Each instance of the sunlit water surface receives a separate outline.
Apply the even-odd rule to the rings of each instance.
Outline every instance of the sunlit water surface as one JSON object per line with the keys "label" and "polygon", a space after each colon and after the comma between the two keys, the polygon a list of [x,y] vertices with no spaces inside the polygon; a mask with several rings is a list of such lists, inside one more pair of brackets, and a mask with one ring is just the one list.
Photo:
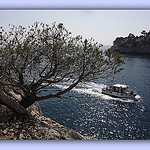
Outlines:
{"label": "sunlit water surface", "polygon": [[[80,133],[89,135],[95,137],[99,139],[150,139],[150,91],[150,56],[145,56],[135,55],[137,56],[129,55],[124,55],[128,58],[124,66],[124,70],[113,80],[103,80],[101,79],[85,83],[81,83],[76,87],[69,93],[65,94],[64,96],[69,98],[57,99],[59,98],[42,101],[39,102],[44,116],[49,117],[54,120],[67,127],[74,129]],[[125,83],[129,85],[132,90],[136,91],[137,95],[138,103],[131,99],[127,99],[113,98],[109,96],[105,95],[101,93],[103,86],[110,85],[116,83]],[[58,90],[64,89],[71,83],[67,82],[62,84],[57,84],[52,90],[49,86],[41,94],[47,94],[47,92],[52,92]]]}

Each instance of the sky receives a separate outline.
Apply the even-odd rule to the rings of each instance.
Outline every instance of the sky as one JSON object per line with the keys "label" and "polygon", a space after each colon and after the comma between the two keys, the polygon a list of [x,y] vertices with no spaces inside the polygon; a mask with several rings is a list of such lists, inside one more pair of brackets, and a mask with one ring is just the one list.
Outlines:
{"label": "sky", "polygon": [[129,35],[129,33],[133,33],[135,35],[140,35],[142,30],[150,31],[150,11],[146,10],[1,10],[0,13],[1,22],[0,26],[4,27],[7,31],[8,29],[8,24],[21,25],[22,25],[26,27],[33,24],[35,21],[46,23],[50,25],[54,22],[59,23],[63,23],[66,29],[70,31],[70,33],[71,31],[73,36],[80,35],[82,35],[84,39],[85,38],[93,38],[98,42],[104,45],[112,45],[114,40],[118,37],[125,37]]}

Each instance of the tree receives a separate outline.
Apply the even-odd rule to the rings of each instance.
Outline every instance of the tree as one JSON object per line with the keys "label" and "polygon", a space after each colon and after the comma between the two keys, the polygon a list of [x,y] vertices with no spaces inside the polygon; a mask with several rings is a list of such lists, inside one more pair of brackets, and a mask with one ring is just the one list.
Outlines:
{"label": "tree", "polygon": [[135,35],[131,33],[129,33],[128,38],[134,39],[135,37]]}
{"label": "tree", "polygon": [[[17,89],[19,89],[23,92],[17,91],[21,96],[21,100],[18,102],[25,108],[26,108],[33,104],[36,101],[48,99],[57,97],[61,97],[64,93],[68,92],[76,86],[79,82],[84,81],[88,81],[94,78],[104,78],[109,77],[117,73],[121,70],[120,66],[124,63],[124,58],[118,53],[110,49],[104,51],[100,50],[101,44],[97,43],[92,38],[83,40],[81,36],[72,37],[70,32],[67,31],[61,22],[60,24],[53,23],[51,27],[47,24],[37,22],[27,28],[22,26],[18,26],[10,25],[10,31],[6,32],[1,26],[2,33],[1,36],[2,44],[0,47],[0,90],[2,90],[6,87]],[[48,86],[53,86],[60,82],[65,82],[66,80],[70,80],[71,84],[63,90],[56,93],[50,93],[52,94],[38,96],[37,93],[42,89]]]}
{"label": "tree", "polygon": [[147,33],[144,29],[141,33],[142,35],[146,36],[147,34]]}

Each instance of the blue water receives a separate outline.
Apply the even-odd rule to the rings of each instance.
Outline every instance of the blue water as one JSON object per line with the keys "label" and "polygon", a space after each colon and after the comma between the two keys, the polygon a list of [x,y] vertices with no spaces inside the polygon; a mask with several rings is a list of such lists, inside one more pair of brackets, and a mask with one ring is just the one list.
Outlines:
{"label": "blue water", "polygon": [[[44,116],[49,117],[54,120],[65,126],[73,129],[83,134],[95,137],[99,139],[150,139],[150,56],[130,55],[124,55],[127,59],[125,65],[123,65],[124,70],[118,75],[114,79],[104,80],[101,79],[85,83],[81,83],[69,93],[64,95],[69,98],[57,99],[59,98],[42,101],[39,102]],[[130,88],[136,92],[139,96],[138,102],[128,99],[124,101],[118,98],[114,98],[105,95],[101,93],[101,89],[107,85],[115,84],[113,83],[124,83],[128,84]],[[60,84],[50,90],[53,91],[60,90],[66,87],[70,83]],[[48,91],[44,91],[45,95]],[[48,86],[47,90],[51,89]]]}

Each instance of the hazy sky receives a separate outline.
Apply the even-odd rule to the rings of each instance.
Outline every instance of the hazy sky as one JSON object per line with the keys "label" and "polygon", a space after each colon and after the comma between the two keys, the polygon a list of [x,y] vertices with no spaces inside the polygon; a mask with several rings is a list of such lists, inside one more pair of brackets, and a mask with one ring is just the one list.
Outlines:
{"label": "hazy sky", "polygon": [[93,37],[96,41],[101,43],[104,45],[112,45],[113,41],[119,36],[124,36],[122,37],[128,36],[129,33],[132,33],[136,35],[140,35],[141,31],[144,30],[149,31],[150,29],[150,11],[146,10],[133,10],[135,11],[127,10],[93,10],[60,10],[33,10],[35,11],[27,10],[16,10],[12,11],[8,10],[1,10],[0,13],[1,22],[0,26],[2,26],[7,29],[8,28],[8,24],[21,25],[28,27],[26,26],[31,25],[36,21],[45,23],[50,24],[53,22],[59,23],[63,23],[66,28],[71,32],[72,32],[72,35],[82,35],[84,39],[85,38],[89,38]]}

